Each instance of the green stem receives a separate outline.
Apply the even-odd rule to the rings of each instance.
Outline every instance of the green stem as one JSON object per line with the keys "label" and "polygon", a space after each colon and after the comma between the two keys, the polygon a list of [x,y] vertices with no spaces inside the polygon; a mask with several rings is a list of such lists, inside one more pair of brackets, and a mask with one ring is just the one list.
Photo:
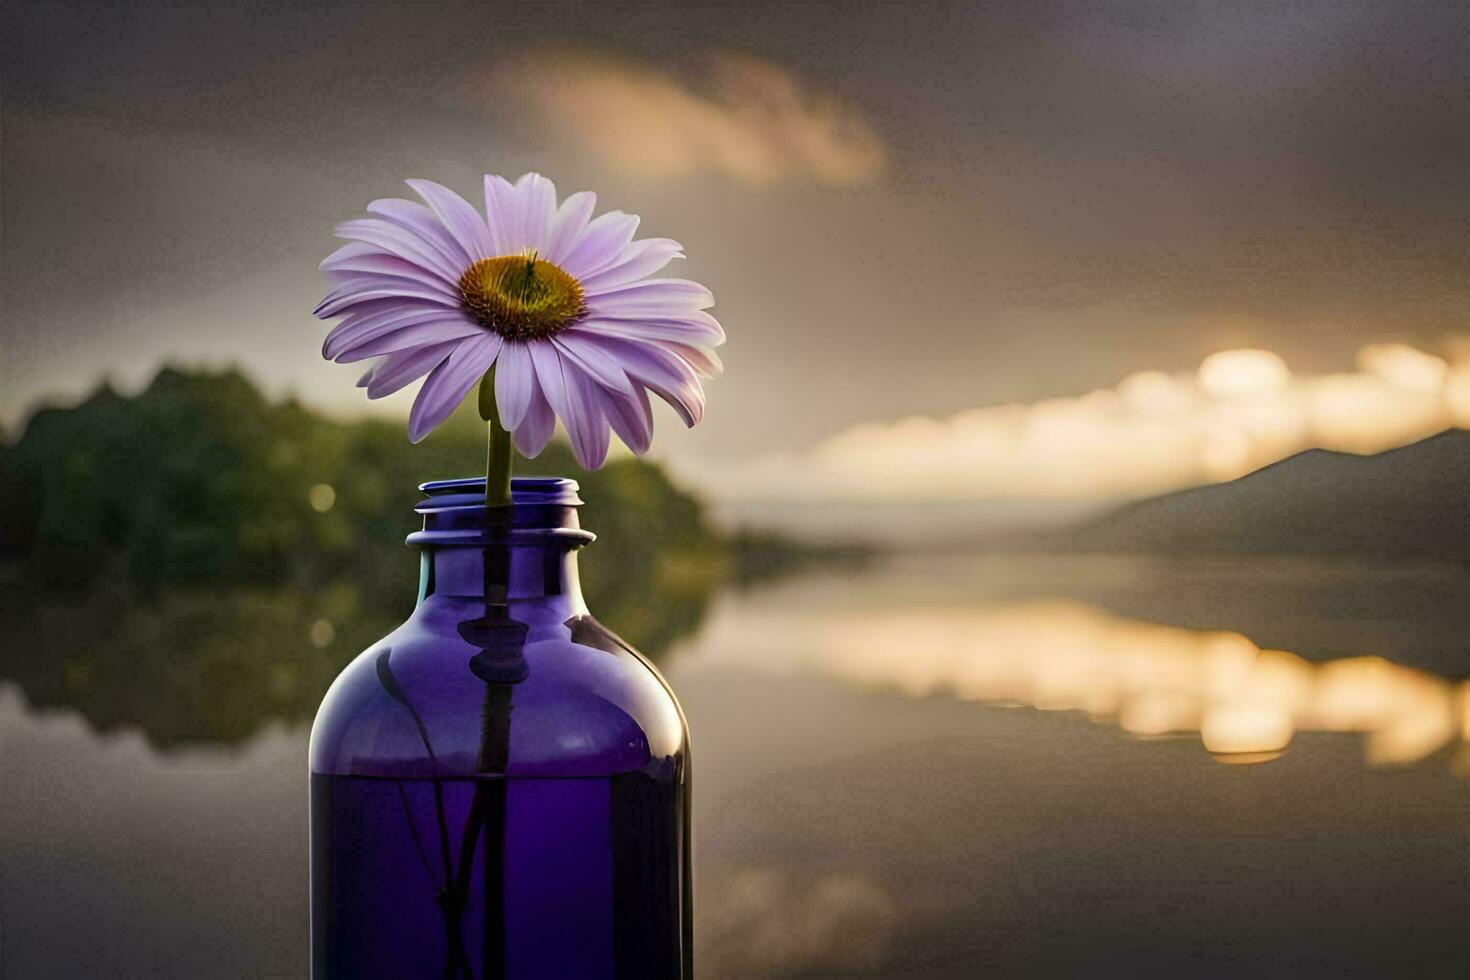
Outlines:
{"label": "green stem", "polygon": [[493,366],[482,379],[479,389],[478,404],[480,417],[488,423],[488,434],[485,505],[488,510],[512,505],[511,484],[511,473],[514,454],[510,433],[500,425],[495,398],[495,370]]}
{"label": "green stem", "polygon": [[[487,980],[502,980],[505,975],[505,945],[504,850],[510,729],[513,688],[507,684],[487,684],[481,723],[480,771],[494,778],[478,778],[461,840],[459,870],[450,885],[456,896],[468,895],[476,843],[482,834],[486,840],[482,865],[485,932],[482,950],[482,976]],[[495,398],[495,371],[493,366],[482,379],[478,394],[479,412],[488,425],[485,508],[487,537],[484,549],[484,625],[515,626],[509,619],[510,548],[508,538],[495,538],[497,534],[508,534],[512,513],[511,473],[514,456],[510,433],[500,423]]]}

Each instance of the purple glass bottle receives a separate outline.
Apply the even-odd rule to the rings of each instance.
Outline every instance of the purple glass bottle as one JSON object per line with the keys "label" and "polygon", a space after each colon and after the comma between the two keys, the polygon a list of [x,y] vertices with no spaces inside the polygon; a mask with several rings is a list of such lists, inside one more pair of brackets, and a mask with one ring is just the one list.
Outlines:
{"label": "purple glass bottle", "polygon": [[575,553],[594,537],[579,527],[577,484],[567,479],[515,479],[512,508],[486,514],[483,479],[424,484],[423,528],[407,539],[422,549],[419,601],[408,621],[355,659],[335,680],[318,712],[310,738],[313,978],[652,978],[692,976],[688,734],[682,712],[666,682],[648,661],[591,617],[580,594]]}

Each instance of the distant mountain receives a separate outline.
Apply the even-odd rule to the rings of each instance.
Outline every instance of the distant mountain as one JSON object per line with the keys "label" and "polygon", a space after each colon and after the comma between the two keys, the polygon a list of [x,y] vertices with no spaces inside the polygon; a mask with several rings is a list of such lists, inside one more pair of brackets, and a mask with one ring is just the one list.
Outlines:
{"label": "distant mountain", "polygon": [[1321,450],[1309,450],[1230,482],[1166,495],[1132,504],[1064,536],[1066,543],[1081,549],[1179,554],[1202,553],[1268,553],[1470,562],[1470,431],[1450,430],[1408,446],[1368,457]]}

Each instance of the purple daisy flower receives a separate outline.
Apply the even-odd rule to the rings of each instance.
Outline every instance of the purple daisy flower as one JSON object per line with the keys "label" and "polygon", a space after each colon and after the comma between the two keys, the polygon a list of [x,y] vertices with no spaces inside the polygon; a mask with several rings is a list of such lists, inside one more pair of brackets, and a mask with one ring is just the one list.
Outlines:
{"label": "purple daisy flower", "polygon": [[680,243],[667,239],[632,239],[640,219],[616,210],[592,219],[596,196],[587,191],[570,195],[559,207],[553,182],[533,172],[512,184],[499,176],[485,176],[485,216],[445,186],[423,180],[406,181],[427,205],[399,199],[374,200],[367,208],[372,217],[344,222],[336,233],[351,242],[321,262],[331,290],[314,312],[319,318],[344,317],[325,340],[323,356],[341,363],[381,358],[359,382],[370,398],[381,398],[427,375],[410,412],[409,439],[417,443],[448,416],[493,366],[497,418],[526,457],[542,451],[560,417],[580,465],[601,467],[609,447],[609,429],[637,454],[646,451],[653,435],[649,390],[663,399],[692,427],[705,409],[701,380],[722,370],[714,348],[724,342],[723,329],[705,309],[713,305],[713,295],[697,282],[648,277],[682,254]]}

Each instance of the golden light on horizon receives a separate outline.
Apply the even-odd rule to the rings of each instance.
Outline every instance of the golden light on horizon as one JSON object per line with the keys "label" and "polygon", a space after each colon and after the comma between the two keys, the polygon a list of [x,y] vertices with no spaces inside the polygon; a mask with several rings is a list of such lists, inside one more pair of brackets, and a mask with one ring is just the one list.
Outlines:
{"label": "golden light on horizon", "polygon": [[1202,362],[1198,371],[1199,386],[1207,393],[1218,398],[1246,397],[1284,389],[1291,380],[1291,374],[1284,360],[1277,354],[1262,349],[1239,349],[1218,352],[1209,356]]}
{"label": "golden light on horizon", "polygon": [[1445,402],[1453,424],[1462,428],[1470,428],[1470,364],[1465,364],[1456,367],[1445,376]]}
{"label": "golden light on horizon", "polygon": [[1355,370],[1324,374],[1295,374],[1278,354],[1262,349],[1224,350],[1206,357],[1195,372],[1138,371],[1123,377],[1115,387],[1041,401],[971,408],[943,418],[917,417],[852,426],[805,452],[787,452],[689,474],[726,499],[957,500],[1017,499],[1110,500],[1147,496],[1236,478],[1312,447],[1362,455],[1401,446],[1456,426],[1470,427],[1470,354],[1462,352],[1451,361],[1400,343],[1368,344],[1357,353]]}
{"label": "golden light on horizon", "polygon": [[1357,354],[1357,363],[1363,372],[1377,376],[1393,387],[1401,390],[1435,394],[1443,388],[1448,371],[1448,363],[1443,359],[1402,343],[1368,344]]}
{"label": "golden light on horizon", "polygon": [[1249,438],[1240,430],[1226,426],[1219,426],[1207,435],[1201,450],[1201,460],[1204,471],[1210,479],[1223,482],[1243,475],[1251,470],[1251,444]]}

